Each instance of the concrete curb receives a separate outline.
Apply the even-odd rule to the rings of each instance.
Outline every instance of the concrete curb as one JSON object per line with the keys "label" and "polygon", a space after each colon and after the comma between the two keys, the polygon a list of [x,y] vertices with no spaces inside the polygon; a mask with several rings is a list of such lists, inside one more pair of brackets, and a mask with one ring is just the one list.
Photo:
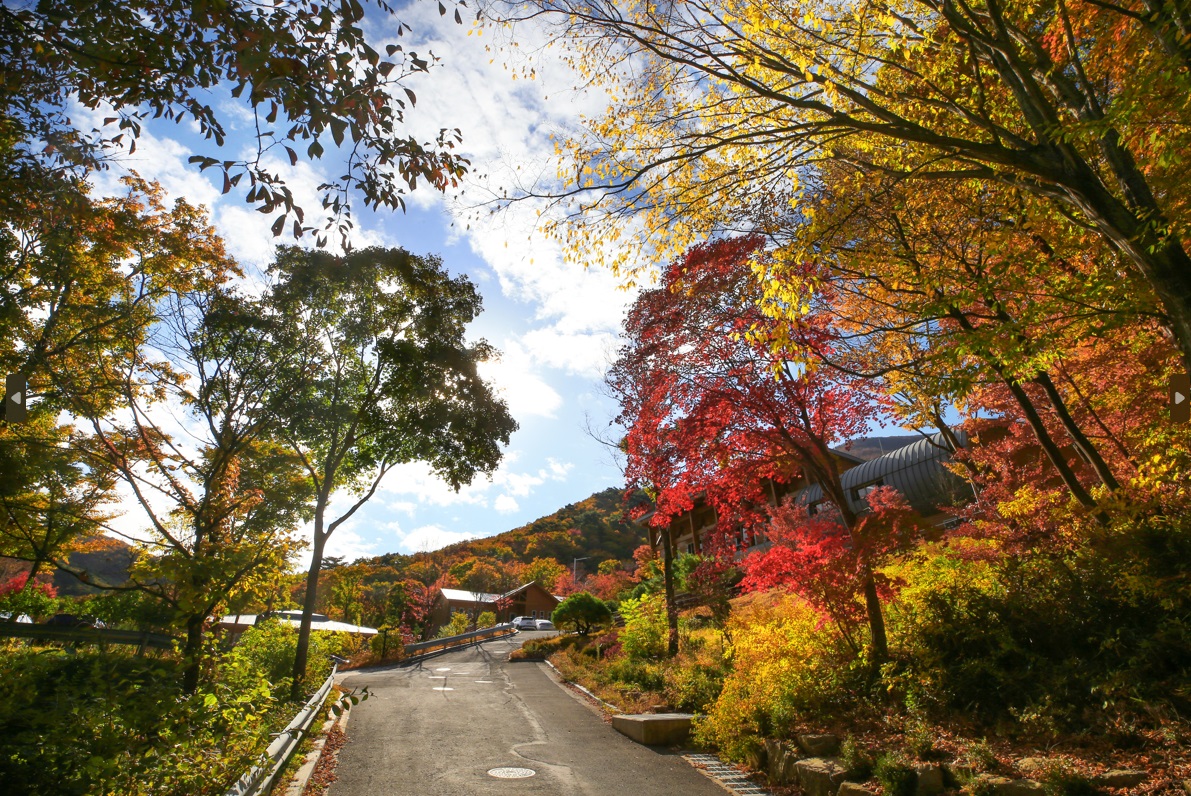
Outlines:
{"label": "concrete curb", "polygon": [[619,714],[624,712],[615,706],[601,699],[585,687],[579,684],[569,680],[548,660],[544,660],[540,661],[552,669],[561,681],[575,688],[602,706],[610,712]]}

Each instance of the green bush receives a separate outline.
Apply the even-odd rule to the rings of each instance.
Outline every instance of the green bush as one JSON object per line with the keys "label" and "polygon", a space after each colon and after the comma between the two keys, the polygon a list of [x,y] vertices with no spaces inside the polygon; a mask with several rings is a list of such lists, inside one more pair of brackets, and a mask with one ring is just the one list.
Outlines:
{"label": "green bush", "polygon": [[637,599],[629,599],[620,604],[620,613],[625,623],[619,634],[619,639],[624,653],[630,657],[641,659],[662,657],[666,651],[668,631],[665,601],[663,595],[650,595]]}
{"label": "green bush", "polygon": [[580,592],[569,596],[556,607],[552,615],[552,621],[558,628],[570,628],[584,636],[595,629],[610,623],[612,616],[607,605],[589,592]]}
{"label": "green bush", "polygon": [[852,735],[847,735],[840,746],[839,759],[845,770],[846,780],[862,782],[870,778],[873,774],[875,761],[868,749],[858,743]]}
{"label": "green bush", "polygon": [[666,686],[664,691],[670,703],[677,709],[685,712],[704,713],[715,703],[723,689],[727,669],[724,665],[713,666],[693,662],[686,665],[679,665],[667,668],[665,675]]}
{"label": "green bush", "polygon": [[908,760],[899,754],[891,753],[879,756],[874,767],[874,776],[881,784],[887,796],[914,796],[917,785],[917,776],[915,770]]}
{"label": "green bush", "polygon": [[[297,629],[271,618],[245,631],[234,648],[224,655],[221,664],[221,677],[231,688],[250,688],[262,680],[266,681],[277,695],[288,693],[292,678],[297,642]],[[311,631],[304,680],[311,690],[329,674],[331,667],[330,655],[349,657],[357,651],[360,643],[348,634],[321,631]]]}
{"label": "green bush", "polygon": [[948,547],[926,547],[888,573],[904,584],[887,611],[891,636],[897,640],[899,664],[890,668],[891,683],[919,705],[938,712],[962,711],[990,725],[1012,719],[1032,730],[1053,732],[1084,728],[1090,712],[1106,713],[1135,710],[1148,701],[1172,704],[1177,710],[1191,709],[1191,691],[1185,687],[1185,670],[1191,662],[1191,591],[1177,586],[1191,577],[1191,537],[1182,526],[1159,535],[1148,526],[1117,529],[1097,539],[1073,544],[1066,550],[1022,556],[1001,556],[993,543],[956,540]]}
{"label": "green bush", "polygon": [[296,710],[294,705],[277,701],[268,682],[210,683],[191,696],[180,692],[181,668],[175,661],[138,657],[128,653],[21,648],[0,653],[0,776],[4,792],[72,796],[119,794],[123,796],[203,796],[223,793],[269,744],[269,733],[282,728]]}
{"label": "green bush", "polygon": [[469,618],[464,612],[454,612],[449,623],[440,628],[436,633],[435,638],[447,638],[468,632],[471,623]]}
{"label": "green bush", "polygon": [[496,625],[497,621],[495,613],[491,611],[484,611],[479,614],[476,621],[476,629],[483,629],[492,627]]}
{"label": "green bush", "polygon": [[607,681],[624,685],[633,690],[661,692],[665,685],[663,667],[655,663],[640,661],[625,657],[621,657],[608,662],[603,671],[603,676]]}
{"label": "green bush", "polygon": [[1038,773],[1037,777],[1046,796],[1097,796],[1103,792],[1091,780],[1070,768],[1061,761],[1051,761]]}

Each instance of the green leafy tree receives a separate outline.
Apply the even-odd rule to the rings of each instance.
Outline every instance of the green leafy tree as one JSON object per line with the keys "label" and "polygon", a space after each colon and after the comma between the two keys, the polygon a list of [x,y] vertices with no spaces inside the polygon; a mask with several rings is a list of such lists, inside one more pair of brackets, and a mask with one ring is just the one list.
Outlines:
{"label": "green leafy tree", "polygon": [[[134,151],[148,117],[195,123],[214,151],[193,156],[190,162],[222,172],[224,192],[246,188],[246,200],[263,212],[278,212],[273,232],[278,235],[291,217],[295,234],[310,228],[275,164],[320,159],[332,143],[347,152],[341,177],[321,187],[326,204],[345,239],[350,223],[349,193],[361,196],[366,206],[404,208],[405,194],[419,183],[441,190],[457,184],[468,163],[452,151],[460,139],[458,130],[441,132],[433,143],[399,133],[406,107],[416,100],[406,83],[437,60],[389,42],[382,54],[369,43],[363,22],[365,3],[351,0],[338,4],[301,0],[264,5],[246,0],[194,3],[183,0],[144,2],[50,0],[0,6],[0,62],[5,90],[0,97],[0,132],[12,151],[0,172],[0,216],[26,195],[29,175],[64,169],[84,171],[101,167],[115,149]],[[229,159],[214,156],[226,141],[224,107],[247,108],[253,119],[257,145]],[[72,102],[109,114],[95,131],[80,127],[69,107]],[[212,90],[229,90],[230,101],[210,102]],[[395,11],[385,0],[377,0],[376,7],[389,16]],[[398,21],[399,35],[408,28]]]}
{"label": "green leafy tree", "polygon": [[[262,319],[253,304],[226,288],[217,287],[170,296],[160,305],[151,345],[141,346],[124,376],[126,412],[89,418],[98,442],[94,452],[119,474],[146,517],[152,536],[133,571],[135,585],[165,601],[184,628],[184,689],[191,694],[198,688],[205,623],[214,612],[284,572],[294,546],[291,537],[308,504],[309,491],[298,460],[288,448],[269,439],[272,417],[267,403],[284,368],[268,355]],[[184,436],[176,434],[164,406],[182,406],[191,421]]]}
{"label": "green leafy tree", "polygon": [[32,399],[27,423],[0,426],[0,554],[29,561],[34,570],[61,565],[73,541],[102,531],[112,506],[115,474],[102,456],[92,455],[98,443],[76,419],[100,417],[126,404],[124,377],[145,345],[167,296],[212,284],[233,267],[202,211],[182,201],[167,209],[159,187],[131,176],[124,195],[95,201],[80,182],[59,178],[33,186],[43,193],[11,209],[0,232],[0,365],[5,372],[25,374]]}
{"label": "green leafy tree", "polygon": [[589,592],[579,592],[569,596],[558,605],[552,615],[553,624],[561,628],[570,628],[584,636],[592,630],[607,624],[612,620],[611,612],[607,605]]}
{"label": "green leafy tree", "polygon": [[566,573],[566,567],[554,559],[540,556],[535,558],[523,568],[521,575],[523,582],[536,582],[548,591],[553,589],[559,578]]}
{"label": "green leafy tree", "polygon": [[[501,460],[501,447],[517,427],[504,404],[478,374],[478,365],[496,353],[485,341],[466,342],[466,326],[482,311],[481,297],[467,277],[450,277],[437,257],[420,257],[399,249],[366,249],[341,257],[282,246],[270,271],[277,281],[267,300],[275,319],[271,358],[283,376],[273,403],[286,424],[281,434],[300,461],[313,496],[313,542],[295,664],[294,693],[300,689],[325,546],[331,535],[372,497],[387,472],[398,463],[422,461],[457,490],[480,472],[491,472]],[[344,489],[353,494],[353,500],[338,517],[327,517],[332,496]]]}

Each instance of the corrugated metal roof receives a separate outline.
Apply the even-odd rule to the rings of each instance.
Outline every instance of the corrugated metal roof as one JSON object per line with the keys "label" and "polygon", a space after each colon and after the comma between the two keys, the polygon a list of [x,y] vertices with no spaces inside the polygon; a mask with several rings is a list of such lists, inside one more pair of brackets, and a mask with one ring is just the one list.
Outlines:
{"label": "corrugated metal roof", "polygon": [[450,588],[444,588],[440,590],[446,600],[451,601],[477,603],[489,603],[494,602],[501,597],[501,595]]}
{"label": "corrugated metal roof", "polygon": [[[880,481],[900,492],[914,510],[925,516],[936,513],[939,507],[954,504],[968,487],[965,481],[949,471],[944,464],[952,458],[941,434],[935,434],[852,468],[841,475],[841,483],[847,492],[849,507],[858,512],[868,510],[864,499],[856,497],[854,490]],[[821,485],[813,484],[798,492],[796,498],[802,504],[811,504],[824,499]],[[960,444],[965,446],[968,438],[959,431]]]}
{"label": "corrugated metal roof", "polygon": [[[365,635],[376,635],[379,631],[373,628],[334,621],[327,619],[325,615],[312,614],[311,630],[351,633]],[[218,624],[227,628],[246,628],[255,625],[257,621],[257,614],[238,614],[225,616]],[[271,617],[296,629],[300,626],[301,611],[293,612],[275,612]],[[297,617],[282,615],[296,613]]]}

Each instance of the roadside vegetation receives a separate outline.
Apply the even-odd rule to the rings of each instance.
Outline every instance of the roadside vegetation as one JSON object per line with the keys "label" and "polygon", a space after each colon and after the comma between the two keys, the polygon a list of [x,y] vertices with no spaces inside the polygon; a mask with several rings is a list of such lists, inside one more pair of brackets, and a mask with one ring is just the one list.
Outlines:
{"label": "roadside vegetation", "polygon": [[[0,777],[12,793],[107,794],[221,794],[259,758],[274,734],[287,724],[302,704],[288,699],[297,634],[273,620],[246,631],[240,643],[230,650],[209,649],[201,687],[192,694],[183,690],[182,657],[172,653],[135,654],[130,648],[101,650],[87,644],[78,647],[8,642],[0,653],[0,735],[6,740],[0,753]],[[349,636],[316,632],[312,642],[308,680],[319,684],[330,671],[329,654],[350,655],[356,650]]]}

